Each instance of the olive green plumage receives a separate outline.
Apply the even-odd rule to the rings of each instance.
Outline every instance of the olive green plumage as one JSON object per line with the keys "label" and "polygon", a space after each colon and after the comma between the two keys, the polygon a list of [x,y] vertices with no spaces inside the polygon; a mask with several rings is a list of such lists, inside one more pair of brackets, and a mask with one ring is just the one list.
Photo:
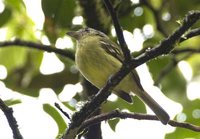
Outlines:
{"label": "olive green plumage", "polygon": [[[94,29],[89,28],[85,28],[78,31],[66,33],[77,40],[78,44],[75,56],[77,66],[83,76],[94,85],[99,88],[103,87],[110,76],[118,71],[122,65],[124,58],[120,48],[113,42],[103,33]],[[149,94],[144,91],[142,87],[138,76],[135,70],[132,70],[113,90],[114,93],[128,102],[132,101],[129,95],[131,93],[135,94],[151,108],[163,124],[167,124],[169,120],[169,116],[168,115]]]}

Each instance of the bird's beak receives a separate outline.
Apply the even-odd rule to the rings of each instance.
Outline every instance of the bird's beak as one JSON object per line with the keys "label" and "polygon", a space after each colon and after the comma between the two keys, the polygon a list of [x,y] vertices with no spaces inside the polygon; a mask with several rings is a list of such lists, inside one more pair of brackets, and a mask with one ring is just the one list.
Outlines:
{"label": "bird's beak", "polygon": [[70,36],[71,37],[72,37],[77,40],[79,40],[80,36],[80,35],[81,34],[76,31],[72,31],[65,33]]}

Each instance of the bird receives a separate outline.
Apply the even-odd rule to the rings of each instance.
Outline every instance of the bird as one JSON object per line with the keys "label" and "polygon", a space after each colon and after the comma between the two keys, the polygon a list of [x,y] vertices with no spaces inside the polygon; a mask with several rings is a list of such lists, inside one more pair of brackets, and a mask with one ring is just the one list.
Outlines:
{"label": "bird", "polygon": [[[67,35],[77,40],[77,46],[75,54],[75,62],[78,69],[83,76],[91,83],[99,89],[103,87],[106,83],[110,76],[117,72],[121,67],[124,61],[124,56],[121,49],[120,49],[119,45],[112,41],[107,35],[100,31],[96,30],[92,28],[87,27],[77,30],[79,31],[73,31],[67,32]],[[118,96],[126,101],[130,103],[132,102],[131,94],[135,95],[140,99],[148,106],[150,107],[152,111],[156,114],[157,118],[165,125],[169,122],[170,118],[167,112],[147,93],[143,88],[141,84],[140,79],[135,69],[133,69],[130,73],[125,76],[118,85],[116,85],[112,91]]]}

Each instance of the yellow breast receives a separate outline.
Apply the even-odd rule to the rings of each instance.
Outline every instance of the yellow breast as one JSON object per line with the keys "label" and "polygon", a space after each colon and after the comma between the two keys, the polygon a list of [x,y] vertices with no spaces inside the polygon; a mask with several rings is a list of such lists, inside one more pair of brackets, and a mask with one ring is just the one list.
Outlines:
{"label": "yellow breast", "polygon": [[118,71],[121,66],[121,63],[112,56],[111,56],[105,52],[103,48],[99,46],[100,44],[100,43],[97,39],[99,38],[89,38],[88,37],[87,42],[82,42],[86,40],[82,40],[81,44],[80,42],[79,44],[76,53],[76,64],[78,68],[85,78],[89,80],[92,83],[99,88],[101,88],[105,83],[110,75]]}

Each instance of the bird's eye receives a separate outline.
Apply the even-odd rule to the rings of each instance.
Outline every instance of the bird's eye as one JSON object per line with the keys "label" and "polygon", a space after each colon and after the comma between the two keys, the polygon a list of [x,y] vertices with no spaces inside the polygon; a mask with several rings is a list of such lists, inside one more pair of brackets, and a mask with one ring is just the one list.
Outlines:
{"label": "bird's eye", "polygon": [[89,28],[88,27],[84,29],[86,30],[84,31],[89,32]]}

